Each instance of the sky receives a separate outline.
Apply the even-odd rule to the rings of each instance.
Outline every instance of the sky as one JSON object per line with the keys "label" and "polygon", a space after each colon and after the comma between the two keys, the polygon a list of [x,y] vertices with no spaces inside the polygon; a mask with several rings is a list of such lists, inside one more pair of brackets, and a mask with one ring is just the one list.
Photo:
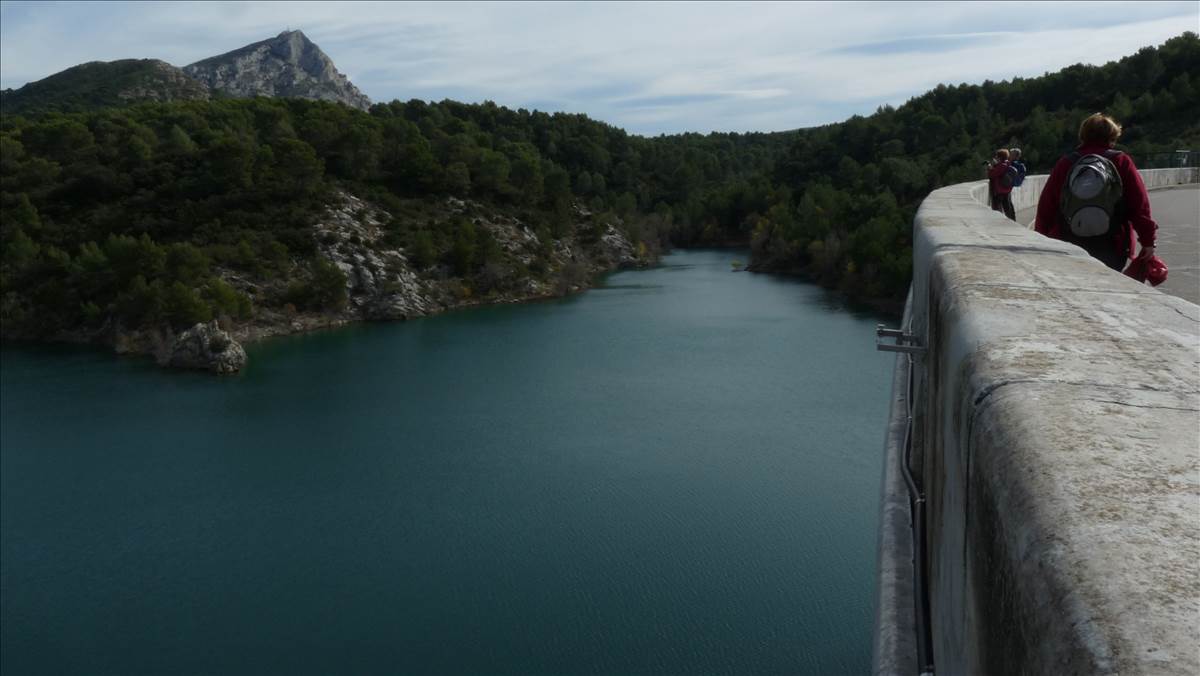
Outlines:
{"label": "sky", "polygon": [[1034,2],[730,3],[210,2],[0,2],[0,88],[16,88],[85,61],[154,57],[181,66],[274,36],[283,30],[303,30],[372,101],[453,99],[465,102],[493,101],[506,107],[581,113],[640,135],[720,131],[781,131],[841,121],[855,114],[869,115],[883,104],[897,105],[940,84],[978,83],[1041,75],[1077,63],[1104,64],[1188,31],[1200,32],[1200,2]]}

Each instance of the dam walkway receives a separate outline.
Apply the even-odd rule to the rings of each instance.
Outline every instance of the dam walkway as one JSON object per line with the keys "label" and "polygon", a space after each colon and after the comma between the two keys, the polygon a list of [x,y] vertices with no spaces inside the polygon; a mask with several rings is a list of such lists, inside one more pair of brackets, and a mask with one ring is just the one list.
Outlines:
{"label": "dam walkway", "polygon": [[[1158,189],[1150,192],[1152,214],[1159,226],[1156,254],[1167,264],[1169,272],[1167,281],[1156,288],[1163,292],[1200,305],[1200,187],[1193,184]],[[1016,214],[1017,222],[1031,227],[1035,218],[1036,205],[1021,210]]]}
{"label": "dam walkway", "polygon": [[[986,206],[986,182],[957,184],[936,190],[925,199],[915,217],[913,283],[900,332],[906,351],[897,357],[886,449],[881,507],[874,673],[879,674],[1122,673],[1191,676],[1200,672],[1200,419],[1200,306],[1196,302],[1200,241],[1199,171],[1186,168],[1141,171],[1160,230],[1158,254],[1170,266],[1169,282],[1155,289],[1114,272],[1073,245],[1039,235]],[[1022,224],[1028,224],[1046,176],[1029,176],[1013,200]]]}

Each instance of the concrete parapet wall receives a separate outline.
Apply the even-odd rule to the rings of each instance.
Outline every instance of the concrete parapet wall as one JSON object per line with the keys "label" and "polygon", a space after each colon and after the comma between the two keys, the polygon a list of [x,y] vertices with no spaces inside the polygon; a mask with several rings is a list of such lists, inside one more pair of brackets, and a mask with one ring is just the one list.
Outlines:
{"label": "concrete parapet wall", "polygon": [[[1200,674],[1200,307],[1115,273],[1074,246],[1038,235],[986,207],[985,183],[952,185],[929,194],[915,219],[911,329],[928,349],[915,368],[913,472],[922,479],[927,498],[928,582],[934,660],[938,674],[1089,673]],[[1198,182],[1195,168],[1142,171],[1148,188]],[[877,631],[876,671],[911,662],[906,645],[882,655]],[[1017,209],[1034,205],[1045,177],[1033,176],[1016,192]]]}
{"label": "concrete parapet wall", "polygon": [[[1200,183],[1200,167],[1187,168],[1144,170],[1139,171],[1148,190],[1153,190],[1178,185]],[[1012,193],[1013,208],[1017,211],[1036,206],[1048,175],[1029,175],[1020,187],[1014,189]],[[987,180],[969,184],[972,199],[981,204],[987,204]]]}

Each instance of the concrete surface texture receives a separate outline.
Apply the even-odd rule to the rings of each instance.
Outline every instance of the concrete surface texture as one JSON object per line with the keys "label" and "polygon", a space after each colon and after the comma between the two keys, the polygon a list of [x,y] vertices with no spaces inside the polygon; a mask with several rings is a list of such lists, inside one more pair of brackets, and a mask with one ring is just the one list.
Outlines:
{"label": "concrete surface texture", "polygon": [[[1187,185],[1158,187],[1150,192],[1152,214],[1159,227],[1158,233],[1157,254],[1169,266],[1168,280],[1157,288],[1165,293],[1179,297],[1194,303],[1200,303],[1200,185]],[[1042,182],[1038,182],[1032,189],[1025,184],[1015,192],[1024,205],[1032,197],[1033,201],[1030,206],[1019,209],[1016,214],[1018,223],[1032,227],[1036,214],[1036,197],[1040,195]]]}
{"label": "concrete surface texture", "polygon": [[[915,225],[912,326],[927,349],[915,372],[914,431],[928,503],[929,576],[935,666],[938,673],[1200,674],[1200,384],[1200,306],[1116,274],[1072,245],[1040,236],[985,207],[986,184],[957,184],[934,192],[921,205]],[[1196,169],[1143,171],[1149,188],[1197,182]],[[1042,178],[1032,176],[1021,189],[1034,203]],[[876,670],[886,669],[887,655],[876,654]],[[896,489],[893,477],[885,477],[885,493]],[[890,657],[909,660],[901,649]],[[894,590],[887,598],[904,601]]]}

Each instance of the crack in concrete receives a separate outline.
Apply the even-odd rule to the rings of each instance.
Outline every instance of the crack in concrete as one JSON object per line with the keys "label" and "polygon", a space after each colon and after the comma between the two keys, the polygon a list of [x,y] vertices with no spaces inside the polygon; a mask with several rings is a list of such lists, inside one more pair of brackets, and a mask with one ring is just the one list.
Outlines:
{"label": "crack in concrete", "polygon": [[1183,317],[1197,323],[1200,323],[1200,318],[1194,317],[1188,315],[1183,313],[1179,308],[1172,308],[1175,312],[1179,314]]}
{"label": "crack in concrete", "polygon": [[1150,288],[1140,291],[1106,290],[1100,290],[1093,288],[1056,286],[1056,287],[1027,285],[975,282],[959,285],[952,288],[959,289],[983,287],[987,288],[1001,288],[1040,291],[1051,290],[1057,292],[1061,291],[1099,293],[1118,295],[1127,295],[1134,296],[1149,295],[1156,292]]}
{"label": "crack in concrete", "polygon": [[[1005,380],[988,385],[979,391],[974,400],[973,405],[976,409],[997,390],[1008,385],[1021,384],[1055,384],[1079,387],[1092,387],[1108,390],[1152,392],[1167,392],[1188,395],[1200,395],[1200,390],[1183,392],[1176,389],[1164,389],[1147,385],[1133,386],[1107,384],[1090,381],[1077,381],[1057,379],[1033,378]],[[1158,406],[1140,406],[1144,408],[1156,408],[1171,409],[1174,407]],[[1196,411],[1200,409],[1182,408],[1173,410]],[[1132,406],[1139,406],[1134,404],[1126,404]],[[1105,400],[1096,400],[1092,401],[1107,401]]]}
{"label": "crack in concrete", "polygon": [[1135,404],[1113,400],[1089,399],[1091,401],[1099,403],[1107,403],[1130,407],[1157,410],[1172,410],[1188,412],[1200,412],[1199,408],[1191,408],[1153,405],[1145,405]]}
{"label": "crack in concrete", "polygon": [[1044,382],[1055,382],[1053,381],[1034,379],[1014,379],[1002,381],[989,385],[982,389],[973,402],[973,406],[978,408],[982,402],[993,394],[997,390],[1003,387],[1014,384]]}

